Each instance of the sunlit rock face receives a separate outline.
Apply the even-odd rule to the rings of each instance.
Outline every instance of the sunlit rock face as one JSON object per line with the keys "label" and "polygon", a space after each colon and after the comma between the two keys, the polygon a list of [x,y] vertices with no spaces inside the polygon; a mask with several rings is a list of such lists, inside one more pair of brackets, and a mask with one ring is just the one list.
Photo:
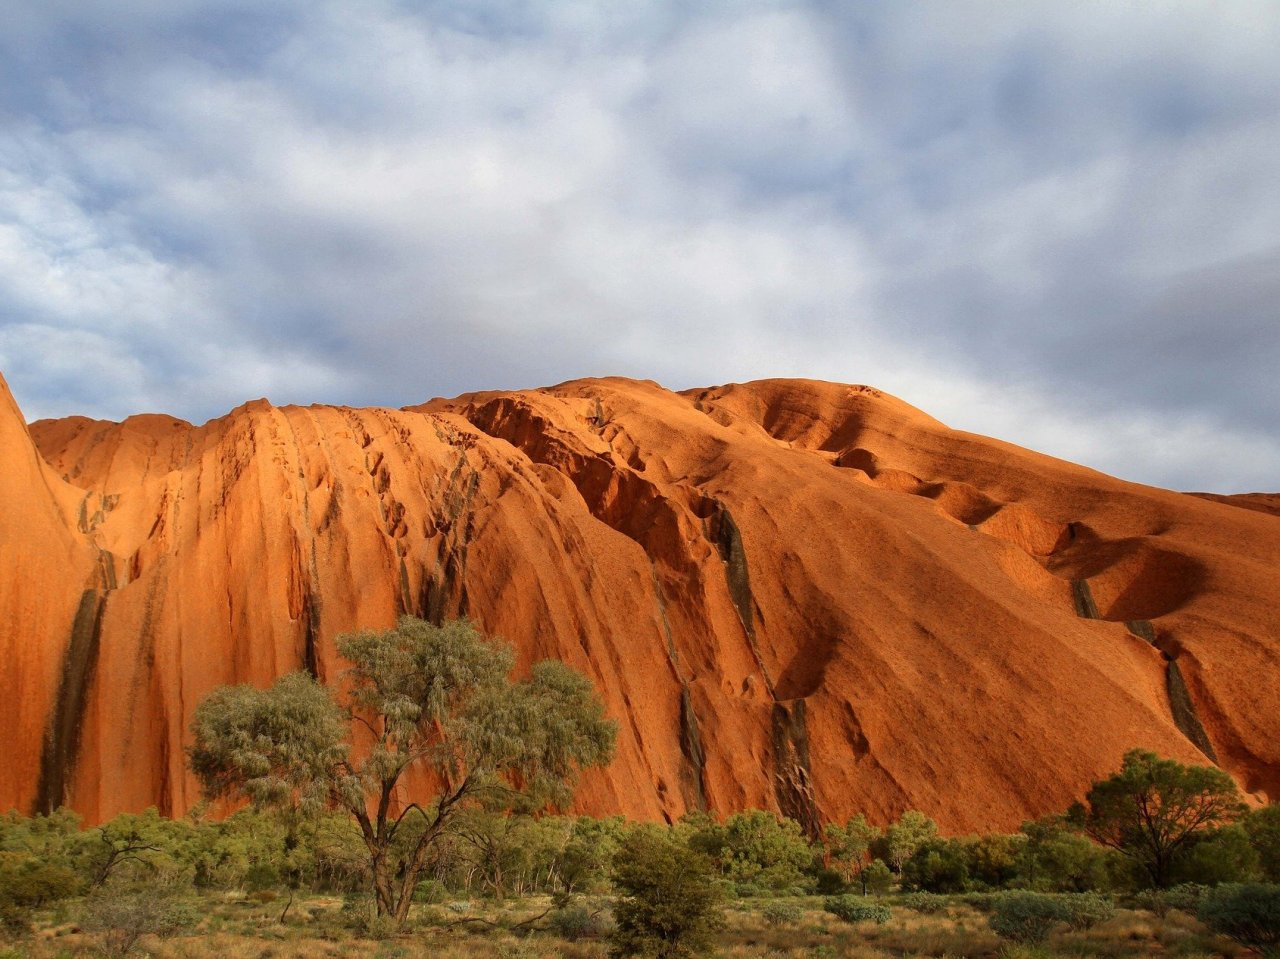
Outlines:
{"label": "sunlit rock face", "polygon": [[[575,807],[593,813],[674,819],[693,809],[775,808],[809,826],[862,811],[877,822],[918,807],[951,832],[1004,828],[1067,805],[1137,745],[1190,762],[1217,762],[1257,799],[1280,799],[1280,520],[1266,498],[1217,501],[1131,484],[993,440],[958,432],[874,388],[781,379],[674,393],[648,382],[604,378],[531,391],[473,394],[400,410],[246,405],[200,427],[155,414],[115,423],[69,418],[25,425],[6,388],[0,389],[0,726],[6,734],[0,805],[29,811],[69,804],[93,820],[152,805],[179,815],[199,798],[184,761],[192,710],[217,684],[264,684],[293,669],[341,683],[335,638],[350,629],[388,627],[404,612],[437,621],[463,614],[515,645],[521,665],[554,656],[589,674],[621,729],[612,767],[585,775]],[[410,781],[403,801],[430,787]]]}

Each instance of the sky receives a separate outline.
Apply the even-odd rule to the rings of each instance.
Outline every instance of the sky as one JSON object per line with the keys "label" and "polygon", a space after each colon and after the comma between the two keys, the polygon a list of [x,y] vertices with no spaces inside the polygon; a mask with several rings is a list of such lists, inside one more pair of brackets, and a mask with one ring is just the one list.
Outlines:
{"label": "sky", "polygon": [[77,413],[112,419],[157,410],[201,422],[260,395],[277,402],[400,406],[477,389],[537,387],[587,375],[641,376],[677,389],[782,375],[872,384],[958,428],[985,433],[1144,483],[1216,492],[1280,489],[1280,4],[1272,0],[991,0],[758,2],[754,0],[422,0],[7,0],[0,38],[0,368],[29,419]]}

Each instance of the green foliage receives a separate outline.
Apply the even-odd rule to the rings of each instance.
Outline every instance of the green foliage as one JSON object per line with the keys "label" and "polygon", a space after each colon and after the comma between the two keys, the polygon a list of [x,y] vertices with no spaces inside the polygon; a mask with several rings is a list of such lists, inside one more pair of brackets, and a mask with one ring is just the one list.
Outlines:
{"label": "green foliage", "polygon": [[1068,920],[1070,914],[1067,908],[1058,898],[1033,892],[1018,891],[1002,893],[993,897],[988,922],[991,929],[1002,938],[1021,944],[1036,944],[1044,941],[1057,925]]}
{"label": "green foliage", "polygon": [[969,883],[979,888],[998,889],[1006,887],[1017,878],[1023,849],[1027,838],[1022,834],[1013,835],[996,833],[977,837],[972,837],[965,841],[965,850]]}
{"label": "green foliage", "polygon": [[889,921],[891,917],[891,911],[889,907],[880,903],[868,902],[862,897],[846,895],[827,897],[823,901],[823,910],[849,923],[871,922],[882,924]]}
{"label": "green foliage", "polygon": [[895,873],[900,874],[904,865],[922,844],[937,837],[938,831],[936,823],[921,812],[914,810],[908,810],[902,814],[899,820],[886,829],[881,843],[884,853],[883,858]]}
{"label": "green foliage", "polygon": [[813,868],[816,853],[797,822],[759,809],[731,815],[720,825],[705,815],[687,819],[684,825],[689,831],[689,846],[710,856],[724,877],[731,882],[739,895],[770,893],[792,894],[804,891],[808,883],[804,871]]}
{"label": "green foliage", "polygon": [[948,903],[948,897],[929,892],[913,892],[903,896],[897,901],[904,907],[925,915],[931,915],[940,913],[946,910]]}
{"label": "green foliage", "polygon": [[1251,811],[1243,821],[1243,825],[1258,856],[1261,873],[1269,882],[1280,882],[1280,804],[1273,803],[1265,807]]}
{"label": "green foliage", "polygon": [[73,854],[91,886],[96,888],[115,876],[135,880],[181,872],[190,858],[190,846],[195,831],[189,824],[162,817],[153,806],[141,814],[122,814],[103,824],[80,833],[72,845]]}
{"label": "green foliage", "polygon": [[1195,914],[1202,900],[1209,891],[1208,887],[1192,883],[1184,883],[1165,889],[1152,889],[1142,890],[1134,896],[1134,902],[1138,907],[1146,909],[1160,918],[1164,918],[1170,910],[1178,910],[1188,914]]}
{"label": "green foliage", "polygon": [[1242,825],[1237,824],[1199,834],[1175,861],[1171,869],[1173,881],[1213,886],[1223,883],[1239,883],[1259,879],[1261,874],[1258,852],[1252,844],[1248,833]]}
{"label": "green foliage", "polygon": [[1085,893],[1063,894],[1058,897],[1065,910],[1065,920],[1073,930],[1086,930],[1115,916],[1115,906],[1110,898],[1094,892]]}
{"label": "green foliage", "polygon": [[935,837],[922,842],[902,865],[901,874],[903,889],[940,893],[955,893],[964,891],[967,887],[969,878],[969,855],[965,843],[956,839],[946,839]]}
{"label": "green foliage", "polygon": [[48,903],[78,895],[83,890],[83,883],[77,874],[65,866],[17,853],[0,853],[0,903],[8,903],[19,907],[36,908]]}
{"label": "green foliage", "polygon": [[164,938],[178,934],[193,927],[198,919],[189,904],[183,901],[172,883],[151,882],[125,885],[109,885],[102,887],[84,901],[79,924],[82,930],[96,936],[101,951],[111,957],[123,957],[132,954],[142,937],[148,935]]}
{"label": "green foliage", "polygon": [[892,874],[890,869],[882,860],[877,858],[867,865],[860,872],[858,878],[863,896],[870,894],[882,894],[888,891],[892,882]]}
{"label": "green foliage", "polygon": [[361,798],[359,787],[344,767],[349,748],[345,740],[349,726],[342,710],[327,691],[303,672],[280,677],[267,691],[244,685],[217,688],[196,708],[191,729],[195,744],[190,752],[190,765],[209,798],[236,795],[258,806],[284,806],[297,799],[304,809],[317,810],[336,799]]}
{"label": "green foliage", "polygon": [[1020,831],[1026,838],[1019,850],[1017,860],[1017,879],[1033,890],[1068,893],[1106,890],[1110,885],[1107,863],[1107,851],[1086,837],[1072,830],[1063,816],[1053,815],[1023,824]]}
{"label": "green foliage", "polygon": [[555,934],[568,941],[574,942],[587,938],[597,938],[603,934],[606,927],[600,916],[581,904],[569,904],[554,910],[548,915],[548,926]]}
{"label": "green foliage", "polygon": [[799,904],[792,901],[778,900],[772,900],[765,903],[761,908],[760,912],[765,924],[773,928],[779,928],[792,926],[799,922],[803,914],[802,910]]}
{"label": "green foliage", "polygon": [[20,853],[50,863],[66,865],[70,849],[79,837],[80,816],[63,806],[50,814],[25,817],[13,810],[0,816],[0,853]]}
{"label": "green foliage", "polygon": [[[284,677],[266,691],[245,686],[216,689],[194,712],[191,764],[208,797],[243,797],[255,805],[312,813],[324,808],[344,810],[359,828],[378,914],[405,920],[419,876],[460,812],[469,807],[535,809],[566,801],[579,768],[610,761],[617,725],[607,719],[586,678],[557,661],[538,662],[523,682],[508,679],[514,660],[510,647],[483,638],[471,623],[461,619],[439,627],[405,616],[394,629],[340,637],[338,651],[350,664],[341,705],[303,673]],[[425,768],[443,787],[434,804],[397,807],[393,800],[402,776],[410,767]],[[352,722],[360,725],[363,748],[356,759],[349,741]]]}
{"label": "green foliage", "polygon": [[1280,956],[1280,884],[1251,883],[1247,884],[1224,884],[1211,891],[1200,905],[1198,916],[1211,930],[1259,951],[1264,956],[1271,957]]}
{"label": "green foliage", "polygon": [[621,816],[598,820],[584,816],[573,820],[567,840],[555,859],[549,872],[566,892],[584,891],[600,885],[605,879],[621,838],[624,821]]}
{"label": "green foliage", "polygon": [[1161,759],[1152,752],[1135,749],[1126,754],[1120,771],[1108,779],[1095,783],[1087,795],[1087,807],[1077,804],[1070,815],[1098,842],[1122,853],[1135,863],[1152,886],[1165,887],[1172,881],[1177,861],[1203,833],[1233,823],[1246,812],[1232,778],[1218,767],[1187,766],[1170,759]]}
{"label": "green foliage", "polygon": [[710,857],[672,836],[655,829],[635,828],[622,842],[614,859],[613,881],[620,897],[613,908],[617,926],[612,936],[614,956],[645,955],[665,959],[694,955],[708,946],[711,933],[723,926],[722,896],[714,880],[714,867]]}
{"label": "green foliage", "polygon": [[859,814],[846,822],[843,826],[832,822],[825,828],[824,836],[831,867],[841,875],[846,885],[854,884],[865,865],[873,845],[883,837],[882,830],[868,823],[864,815]]}

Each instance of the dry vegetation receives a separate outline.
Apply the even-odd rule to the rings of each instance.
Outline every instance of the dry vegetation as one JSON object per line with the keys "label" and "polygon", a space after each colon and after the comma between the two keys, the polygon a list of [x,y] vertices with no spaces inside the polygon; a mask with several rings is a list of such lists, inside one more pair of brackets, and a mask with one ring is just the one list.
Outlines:
{"label": "dry vegetation", "polygon": [[[485,959],[607,959],[608,943],[599,935],[570,942],[549,930],[546,915],[553,905],[547,897],[516,898],[503,904],[475,901],[416,907],[406,929],[379,939],[351,930],[351,916],[339,898],[310,897],[293,902],[284,922],[279,919],[285,902],[232,894],[199,899],[200,924],[192,934],[168,939],[144,938],[138,953],[161,959]],[[884,924],[847,924],[824,912],[818,897],[788,899],[801,908],[797,921],[784,925],[767,922],[762,911],[768,900],[738,900],[729,905],[727,927],[716,936],[716,955],[730,959],[777,957],[849,957],[853,959],[888,959],[892,957],[992,957],[996,959],[1053,959],[1057,957],[1167,956],[1188,959],[1203,957],[1253,957],[1250,951],[1209,933],[1197,920],[1175,909],[1161,918],[1147,911],[1120,909],[1113,918],[1083,932],[1061,928],[1041,947],[1022,947],[1002,942],[988,927],[984,913],[956,898],[944,910],[928,916],[895,904],[892,919]],[[56,914],[48,914],[33,939],[0,952],[2,958],[29,956],[33,959],[59,959],[100,954],[96,941]],[[584,901],[586,907],[608,915],[605,899]]]}

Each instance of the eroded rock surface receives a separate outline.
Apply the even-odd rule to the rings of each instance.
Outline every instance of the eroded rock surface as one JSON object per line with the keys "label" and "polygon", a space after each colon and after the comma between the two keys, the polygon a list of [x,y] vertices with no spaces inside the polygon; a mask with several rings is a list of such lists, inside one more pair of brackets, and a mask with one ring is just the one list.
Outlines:
{"label": "eroded rock surface", "polygon": [[955,431],[874,389],[788,379],[673,393],[647,381],[582,380],[543,390],[468,395],[401,410],[277,407],[258,400],[200,427],[164,416],[138,416],[117,424],[74,418],[24,425],[5,388],[0,395],[0,547],[0,724],[12,733],[0,784],[0,808],[35,809],[68,802],[94,820],[151,805],[178,815],[199,798],[183,763],[191,710],[217,684],[268,681],[294,668],[337,682],[336,635],[389,625],[404,611],[436,620],[464,614],[515,644],[522,664],[553,655],[590,674],[621,727],[617,760],[584,780],[578,809],[672,819],[691,809],[780,808],[809,825],[861,811],[880,821],[919,807],[950,831],[1015,827],[1023,818],[1065,807],[1137,745],[1191,762],[1217,761],[1260,799],[1280,800],[1279,518],[1267,512],[1127,483],[1000,442]]}

